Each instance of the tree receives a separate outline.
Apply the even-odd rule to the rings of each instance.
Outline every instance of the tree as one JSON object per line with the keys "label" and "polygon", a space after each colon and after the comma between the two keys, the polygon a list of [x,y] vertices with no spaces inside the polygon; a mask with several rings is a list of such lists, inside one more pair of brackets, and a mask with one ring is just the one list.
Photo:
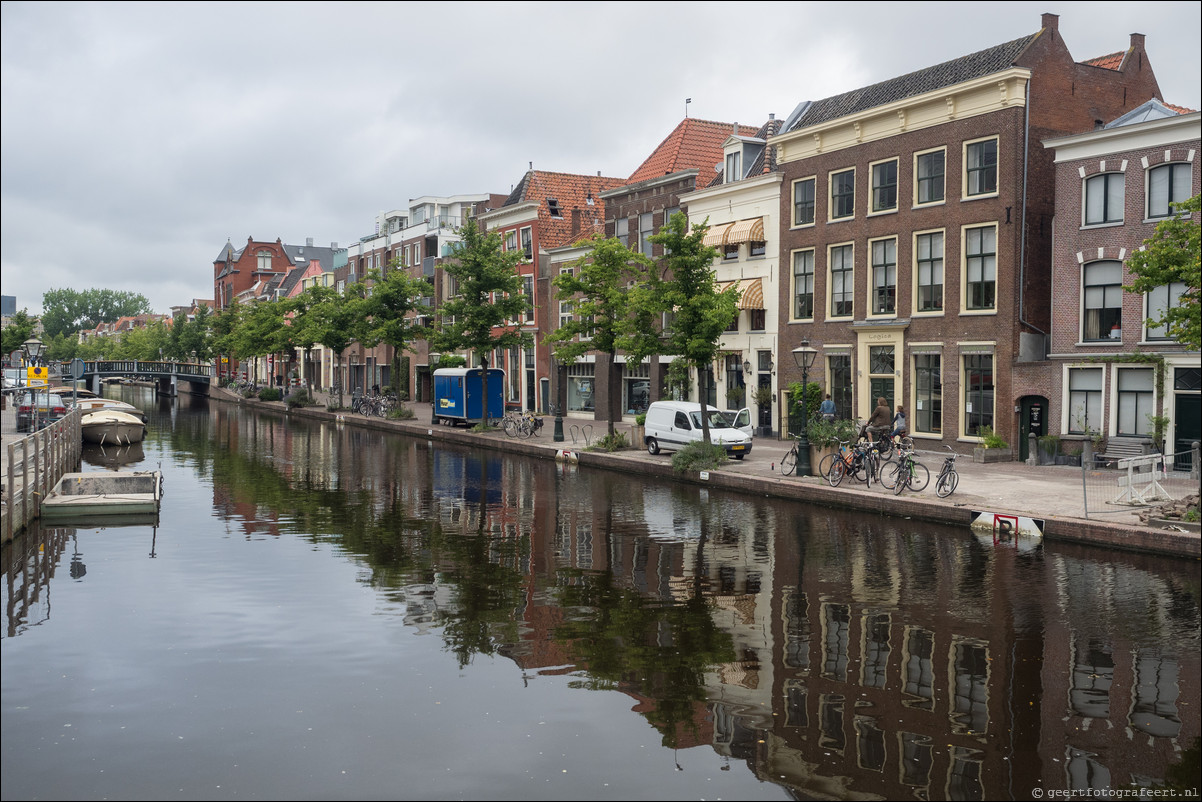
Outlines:
{"label": "tree", "polygon": [[[591,240],[592,251],[574,263],[570,272],[562,272],[553,279],[558,301],[572,302],[573,317],[546,336],[545,342],[552,346],[556,359],[564,363],[572,363],[587,352],[594,351],[609,355],[610,387],[617,387],[618,364],[615,357],[619,351],[625,351],[636,364],[655,350],[658,340],[642,309],[632,302],[631,286],[647,284],[653,265],[646,256],[633,252],[617,239],[595,237]],[[607,404],[608,433],[612,436],[615,430],[615,405],[622,400],[619,394],[611,392]]]}
{"label": "tree", "polygon": [[[341,293],[332,287],[316,286],[309,287],[288,305],[293,314],[289,335],[293,344],[320,344],[337,355],[339,377],[341,373],[343,353],[354,341],[357,322],[362,319],[362,302],[365,294],[363,285],[357,282],[348,286]],[[337,380],[338,394],[338,406],[342,407],[342,382]]]}
{"label": "tree", "polygon": [[233,359],[238,358],[234,336],[242,316],[241,305],[235,300],[231,305],[219,310],[209,321],[208,327],[211,338],[210,346],[218,355]]}
{"label": "tree", "polygon": [[[678,355],[697,370],[699,395],[704,406],[709,390],[707,368],[718,355],[720,338],[737,312],[737,291],[734,287],[718,292],[712,268],[713,260],[718,254],[715,248],[702,244],[708,224],[695,224],[689,233],[687,220],[682,213],[675,213],[659,234],[652,235],[650,240],[663,246],[667,255],[663,261],[665,270],[663,282],[653,288],[653,302],[671,316],[664,332],[663,353]],[[708,415],[701,414],[703,442],[710,443]]]}
{"label": "tree", "polygon": [[1173,214],[1159,223],[1153,236],[1146,240],[1142,249],[1135,252],[1128,260],[1128,268],[1137,277],[1126,290],[1134,293],[1145,294],[1158,288],[1178,286],[1181,290],[1180,296],[1174,299],[1170,292],[1163,317],[1147,319],[1148,325],[1163,325],[1169,336],[1192,350],[1198,350],[1202,344],[1202,324],[1200,318],[1200,234],[1199,212],[1202,207],[1202,194],[1175,205]]}
{"label": "tree", "polygon": [[114,322],[122,317],[142,315],[152,312],[148,299],[143,294],[105,289],[90,289],[81,291],[70,289],[52,289],[43,294],[43,331],[49,336],[75,333],[82,329],[91,329],[103,322]]}
{"label": "tree", "polygon": [[16,312],[10,319],[9,323],[0,333],[0,351],[5,359],[15,351],[20,351],[24,342],[32,336],[36,323],[37,322],[23,309]]}
{"label": "tree", "polygon": [[488,355],[492,350],[529,346],[533,341],[532,335],[522,331],[517,322],[531,306],[523,291],[523,278],[515,271],[523,256],[522,250],[504,251],[499,233],[482,231],[474,220],[470,220],[457,231],[462,239],[454,246],[453,259],[440,267],[455,280],[457,295],[440,306],[438,315],[441,328],[430,336],[431,347],[440,351],[474,350],[483,368],[482,385],[486,426],[488,415]]}
{"label": "tree", "polygon": [[382,277],[377,270],[368,271],[368,279],[372,282],[370,293],[364,298],[358,338],[363,346],[369,348],[382,342],[394,348],[394,383],[399,369],[399,359],[402,352],[411,348],[410,342],[429,335],[425,328],[417,326],[413,313],[419,309],[419,298],[431,294],[430,286],[425,280],[412,278],[399,268],[399,260],[394,260],[386,277]]}

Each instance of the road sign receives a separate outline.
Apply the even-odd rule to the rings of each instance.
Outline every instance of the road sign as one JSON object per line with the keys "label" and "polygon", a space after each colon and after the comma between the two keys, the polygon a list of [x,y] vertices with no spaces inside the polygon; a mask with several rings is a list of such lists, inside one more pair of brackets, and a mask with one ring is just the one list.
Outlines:
{"label": "road sign", "polygon": [[48,366],[27,366],[27,382],[30,387],[44,387],[48,386]]}
{"label": "road sign", "polygon": [[79,379],[83,377],[86,367],[84,361],[79,358],[73,358],[70,364],[70,374],[73,379]]}

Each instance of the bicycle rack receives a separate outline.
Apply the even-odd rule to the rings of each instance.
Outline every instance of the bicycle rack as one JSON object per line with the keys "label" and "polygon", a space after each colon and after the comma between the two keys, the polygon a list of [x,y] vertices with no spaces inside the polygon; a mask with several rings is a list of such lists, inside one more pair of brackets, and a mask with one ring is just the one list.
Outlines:
{"label": "bicycle rack", "polygon": [[586,424],[582,427],[571,423],[569,432],[571,436],[574,445],[579,444],[578,436],[583,438],[586,447],[591,446],[591,437],[593,429],[592,424]]}

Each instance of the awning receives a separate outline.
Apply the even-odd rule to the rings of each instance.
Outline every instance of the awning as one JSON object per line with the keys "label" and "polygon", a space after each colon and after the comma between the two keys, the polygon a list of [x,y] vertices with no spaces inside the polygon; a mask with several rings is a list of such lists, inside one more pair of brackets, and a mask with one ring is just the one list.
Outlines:
{"label": "awning", "polygon": [[718,288],[721,293],[732,286],[737,285],[739,294],[738,309],[764,310],[764,295],[761,277],[753,279],[743,279],[736,282],[729,282],[719,283]]}
{"label": "awning", "polygon": [[734,226],[734,223],[724,223],[715,225],[708,230],[703,240],[703,245],[710,247],[722,247],[726,233],[730,228]]}
{"label": "awning", "polygon": [[724,244],[735,244],[753,241],[760,242],[765,241],[763,217],[759,217],[740,221],[733,224],[727,232],[724,240]]}

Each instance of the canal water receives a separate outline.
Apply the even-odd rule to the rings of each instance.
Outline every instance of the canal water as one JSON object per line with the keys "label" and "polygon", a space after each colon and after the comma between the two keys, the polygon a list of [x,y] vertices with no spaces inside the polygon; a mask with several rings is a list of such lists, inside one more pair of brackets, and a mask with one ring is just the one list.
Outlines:
{"label": "canal water", "polygon": [[1196,563],[1033,541],[996,541],[960,529],[868,516],[443,445],[184,397],[173,402],[127,387],[120,392],[150,412],[147,441],[128,451],[85,450],[84,470],[161,469],[166,477],[161,518],[31,530],[3,550],[2,724],[0,790],[4,799],[779,799],[808,798],[1027,799],[1054,791],[1198,784],[1200,582]]}

